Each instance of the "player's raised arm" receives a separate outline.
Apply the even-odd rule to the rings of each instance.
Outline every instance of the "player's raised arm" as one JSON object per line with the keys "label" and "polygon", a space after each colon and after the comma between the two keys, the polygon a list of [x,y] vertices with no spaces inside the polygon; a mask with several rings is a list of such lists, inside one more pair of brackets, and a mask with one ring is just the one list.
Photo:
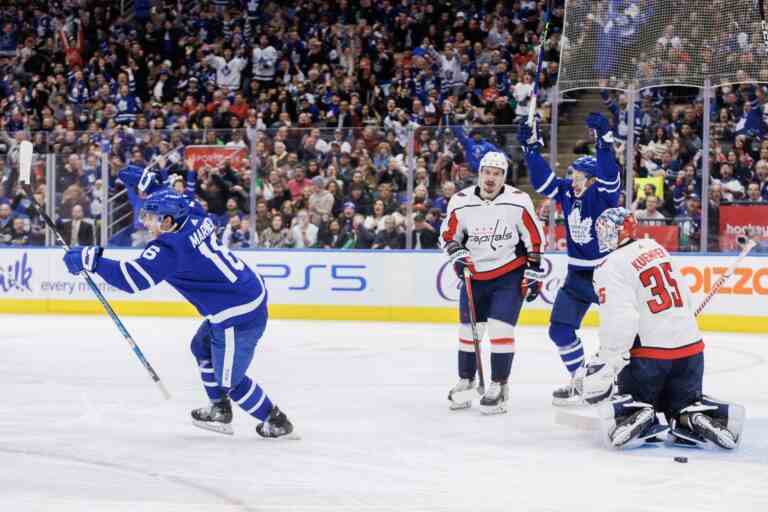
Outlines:
{"label": "player's raised arm", "polygon": [[[534,142],[531,140],[533,135],[533,129],[526,124],[521,124],[518,130],[518,141],[521,145],[523,150],[530,175],[531,182],[536,192],[549,198],[554,198],[558,195],[563,180],[557,177],[545,159],[541,156],[540,150],[544,143],[539,139]],[[538,133],[538,127],[535,132]]]}
{"label": "player's raised arm", "polygon": [[591,113],[587,118],[586,123],[588,127],[594,130],[596,136],[597,160],[596,180],[598,193],[613,207],[617,206],[620,188],[619,166],[614,154],[613,145],[614,140],[608,119],[600,113]]}

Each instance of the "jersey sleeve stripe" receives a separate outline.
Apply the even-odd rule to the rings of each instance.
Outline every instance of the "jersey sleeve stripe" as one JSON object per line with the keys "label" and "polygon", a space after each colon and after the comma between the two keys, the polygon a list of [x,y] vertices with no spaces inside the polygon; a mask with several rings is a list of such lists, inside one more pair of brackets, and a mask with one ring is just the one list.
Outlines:
{"label": "jersey sleeve stripe", "polygon": [[555,176],[554,172],[550,172],[548,179],[539,187],[535,189],[539,193],[544,194],[545,192],[552,183],[555,178]]}
{"label": "jersey sleeve stripe", "polygon": [[128,284],[132,291],[132,293],[137,293],[140,291],[130,274],[127,267],[126,263],[124,261],[120,261],[120,268],[122,273],[125,280]]}
{"label": "jersey sleeve stripe", "polygon": [[135,261],[129,261],[126,263],[139,273],[142,278],[144,278],[147,284],[147,288],[151,287],[156,285],[156,283],[152,277]]}
{"label": "jersey sleeve stripe", "polygon": [[602,187],[598,187],[598,192],[601,192],[614,193],[619,191],[621,187],[618,183],[615,187],[611,188]]}
{"label": "jersey sleeve stripe", "polygon": [[536,225],[527,209],[523,209],[522,215],[524,224],[530,235],[531,241],[533,248],[533,252],[541,252],[541,243],[542,239],[537,226]]}
{"label": "jersey sleeve stripe", "polygon": [[454,240],[458,227],[458,220],[455,211],[452,211],[448,222],[448,226],[446,230],[443,234],[444,241],[450,241]]}
{"label": "jersey sleeve stripe", "polygon": [[597,182],[606,186],[611,186],[619,184],[620,180],[621,179],[617,176],[614,180],[605,180],[598,177],[596,179]]}

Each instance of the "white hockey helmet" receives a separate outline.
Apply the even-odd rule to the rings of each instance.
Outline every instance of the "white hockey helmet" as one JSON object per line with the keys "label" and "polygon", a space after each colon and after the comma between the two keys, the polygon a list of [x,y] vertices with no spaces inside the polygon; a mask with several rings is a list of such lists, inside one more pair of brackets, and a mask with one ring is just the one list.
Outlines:
{"label": "white hockey helmet", "polygon": [[493,167],[497,168],[502,169],[505,179],[507,174],[508,168],[508,163],[506,155],[500,152],[490,151],[485,154],[482,158],[479,165],[479,171],[481,171],[483,167]]}

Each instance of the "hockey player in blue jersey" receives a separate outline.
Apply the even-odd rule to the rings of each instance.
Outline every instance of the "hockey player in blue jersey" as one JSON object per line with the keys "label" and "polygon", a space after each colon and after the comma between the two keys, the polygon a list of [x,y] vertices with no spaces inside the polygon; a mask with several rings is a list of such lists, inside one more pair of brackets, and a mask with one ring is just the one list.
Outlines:
{"label": "hockey player in blue jersey", "polygon": [[534,137],[532,127],[523,124],[518,133],[518,139],[523,148],[532,183],[536,191],[560,204],[566,220],[568,267],[566,279],[556,297],[550,319],[549,336],[558,348],[560,357],[571,376],[571,383],[553,392],[553,405],[574,405],[582,403],[576,388],[577,375],[584,364],[584,351],[582,343],[576,332],[591,304],[599,302],[592,286],[593,269],[602,262],[606,254],[600,251],[595,230],[595,221],[604,210],[618,206],[620,186],[619,169],[613,151],[613,136],[606,117],[598,113],[591,113],[585,123],[596,133],[597,147],[597,157],[583,156],[574,161],[569,168],[570,178],[558,178],[540,154],[541,141]]}
{"label": "hockey player in blue jersey", "polygon": [[193,211],[188,198],[165,188],[151,194],[144,203],[141,216],[144,226],[157,237],[147,245],[139,258],[129,261],[112,260],[102,256],[102,247],[75,247],[66,252],[64,261],[69,271],[74,274],[86,271],[98,274],[108,283],[128,293],[137,293],[165,281],[196,307],[205,318],[191,342],[191,350],[197,361],[203,385],[212,404],[192,411],[193,422],[196,426],[221,433],[233,434],[231,401],[235,401],[243,410],[262,421],[255,429],[263,437],[273,438],[291,435],[294,428],[286,416],[270,399],[262,388],[246,374],[267,322],[267,292],[263,279],[216,239],[214,221]]}

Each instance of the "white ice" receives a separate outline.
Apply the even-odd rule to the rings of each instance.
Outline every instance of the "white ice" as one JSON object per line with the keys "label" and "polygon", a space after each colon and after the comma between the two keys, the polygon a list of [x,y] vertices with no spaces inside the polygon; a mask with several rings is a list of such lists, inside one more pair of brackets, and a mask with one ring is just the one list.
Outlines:
{"label": "white ice", "polygon": [[[745,404],[749,415],[742,445],[735,453],[662,447],[615,453],[602,448],[595,434],[555,425],[550,393],[566,376],[543,328],[520,327],[517,332],[517,354],[510,383],[512,411],[506,415],[485,417],[477,409],[449,412],[446,393],[456,380],[456,337],[453,325],[431,325],[271,321],[249,372],[292,419],[303,438],[299,441],[266,441],[253,432],[256,421],[237,410],[233,438],[199,430],[190,425],[189,410],[206,403],[188,343],[198,324],[194,319],[128,318],[124,321],[174,396],[165,402],[107,317],[37,316],[2,316],[0,340],[0,511],[417,511],[768,511],[768,345],[762,336],[707,333],[705,392]],[[588,345],[595,346],[595,331],[583,331]],[[679,454],[689,457],[687,465],[672,461]]]}

